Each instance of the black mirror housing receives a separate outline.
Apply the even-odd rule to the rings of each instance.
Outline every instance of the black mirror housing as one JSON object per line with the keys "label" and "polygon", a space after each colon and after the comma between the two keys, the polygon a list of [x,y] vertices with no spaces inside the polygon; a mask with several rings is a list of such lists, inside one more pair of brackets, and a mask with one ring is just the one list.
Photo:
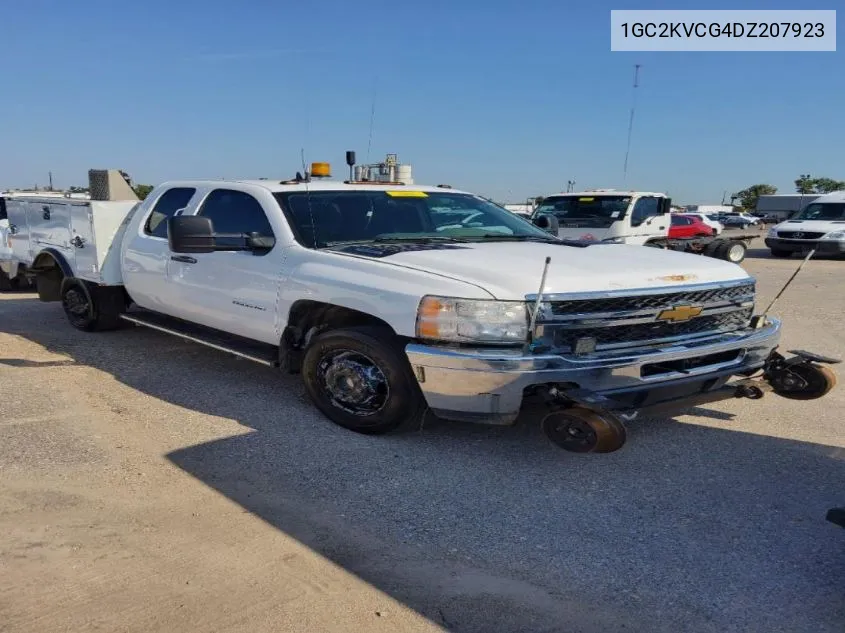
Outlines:
{"label": "black mirror housing", "polygon": [[559,222],[556,216],[549,214],[541,214],[532,219],[533,224],[538,227],[557,236],[559,229]]}
{"label": "black mirror housing", "polygon": [[210,253],[215,251],[215,241],[212,222],[210,218],[199,216],[192,216],[173,216],[168,219],[168,242],[170,250],[175,253]]}
{"label": "black mirror housing", "polygon": [[247,238],[246,242],[248,247],[254,250],[269,250],[273,248],[275,244],[275,237],[263,236],[257,233],[251,233]]}

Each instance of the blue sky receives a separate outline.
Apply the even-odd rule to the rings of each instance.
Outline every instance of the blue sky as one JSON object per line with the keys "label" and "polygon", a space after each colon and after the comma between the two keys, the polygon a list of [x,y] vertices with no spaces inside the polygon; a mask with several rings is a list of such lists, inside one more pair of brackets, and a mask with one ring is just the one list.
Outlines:
{"label": "blue sky", "polygon": [[[303,147],[308,161],[327,160],[343,176],[345,149],[356,149],[360,163],[366,158],[374,94],[375,114],[370,160],[377,161],[390,151],[413,165],[416,182],[448,183],[509,202],[562,190],[570,178],[580,186],[666,190],[680,203],[719,203],[723,194],[763,181],[787,193],[800,173],[845,179],[845,52],[820,53],[627,53],[610,51],[610,9],[705,8],[685,1],[591,1],[578,10],[550,0],[487,0],[363,3],[329,0],[307,2],[159,0],[127,3],[111,0],[3,2],[1,75],[5,89],[0,104],[0,187],[45,184],[50,170],[57,186],[86,185],[88,168],[125,168],[137,183],[196,177],[290,177],[299,167]],[[627,182],[622,177],[634,63],[642,64]],[[771,0],[733,5],[719,1],[706,8],[797,9],[798,3]],[[840,2],[824,0],[813,9],[835,9]]]}

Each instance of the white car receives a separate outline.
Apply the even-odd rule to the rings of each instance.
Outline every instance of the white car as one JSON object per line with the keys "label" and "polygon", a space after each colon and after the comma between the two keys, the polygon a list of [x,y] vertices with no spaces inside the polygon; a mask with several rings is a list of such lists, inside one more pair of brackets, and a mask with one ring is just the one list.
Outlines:
{"label": "white car", "polygon": [[718,235],[722,233],[724,229],[724,227],[721,222],[718,221],[705,214],[699,213],[684,213],[683,215],[694,217],[698,218],[705,224],[713,229],[714,235]]}

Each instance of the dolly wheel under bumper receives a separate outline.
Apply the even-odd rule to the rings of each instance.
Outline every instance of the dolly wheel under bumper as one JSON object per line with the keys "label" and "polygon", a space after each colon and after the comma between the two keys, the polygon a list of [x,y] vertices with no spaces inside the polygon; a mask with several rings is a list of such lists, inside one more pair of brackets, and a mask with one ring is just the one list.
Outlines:
{"label": "dolly wheel under bumper", "polygon": [[823,397],[833,389],[837,383],[836,375],[830,368],[809,362],[800,362],[772,372],[769,378],[773,391],[778,395],[787,399],[800,400],[813,400]]}
{"label": "dolly wheel under bumper", "polygon": [[581,453],[608,453],[618,450],[625,444],[627,437],[625,426],[619,419],[607,412],[596,412],[580,406],[553,411],[544,417],[541,424],[544,433],[553,443],[567,451]]}

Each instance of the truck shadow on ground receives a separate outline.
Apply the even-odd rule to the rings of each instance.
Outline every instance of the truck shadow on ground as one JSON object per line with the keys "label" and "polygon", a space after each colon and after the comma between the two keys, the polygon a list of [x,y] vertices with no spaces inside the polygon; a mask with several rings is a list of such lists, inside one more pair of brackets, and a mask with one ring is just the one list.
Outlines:
{"label": "truck shadow on ground", "polygon": [[236,420],[254,431],[180,449],[166,455],[173,464],[313,550],[448,629],[465,633],[561,631],[839,631],[845,612],[845,535],[823,519],[827,509],[844,502],[845,450],[669,420],[643,420],[631,425],[629,443],[614,454],[581,456],[563,452],[545,441],[535,420],[508,429],[430,420],[421,431],[386,437],[363,437],[331,425],[309,405],[297,378],[138,327],[88,336],[69,327],[60,308],[29,302],[4,313],[3,329],[109,374],[133,389],[185,409]]}

